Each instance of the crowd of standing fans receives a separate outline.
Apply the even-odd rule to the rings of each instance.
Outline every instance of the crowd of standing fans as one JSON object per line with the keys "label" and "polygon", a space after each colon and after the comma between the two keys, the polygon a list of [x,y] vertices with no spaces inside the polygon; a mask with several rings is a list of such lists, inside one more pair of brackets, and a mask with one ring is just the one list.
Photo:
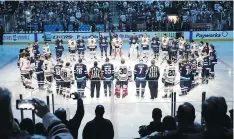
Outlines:
{"label": "crowd of standing fans", "polygon": [[[230,116],[227,113],[227,107],[226,100],[222,97],[215,97],[213,96],[205,100],[202,106],[202,116],[204,119],[204,125],[195,122],[196,115],[195,114],[196,110],[192,104],[188,102],[181,104],[178,108],[176,117],[166,116],[162,119],[162,110],[158,108],[153,109],[152,114],[153,121],[148,125],[139,127],[140,138],[145,139],[220,139],[232,139],[233,135],[233,110],[229,110]],[[20,122],[14,118],[11,107],[11,92],[4,88],[0,88],[0,108],[2,112],[0,116],[0,136],[5,139],[24,138],[51,138],[55,139],[59,138],[74,139],[78,139],[78,131],[85,113],[84,107],[82,99],[78,97],[77,102],[77,109],[75,114],[71,120],[67,120],[66,110],[62,108],[58,108],[53,115],[44,101],[35,98],[33,99],[36,115],[42,119],[42,123],[34,124],[32,120],[28,118],[24,119]],[[114,128],[110,120],[103,118],[106,109],[101,105],[97,105],[95,112],[95,118],[86,124],[83,130],[83,139],[114,139]]]}
{"label": "crowd of standing fans", "polygon": [[[233,6],[232,8],[233,2],[229,1],[213,1],[215,2],[207,1],[154,1],[150,2],[138,1],[122,1],[118,2],[116,8],[119,13],[120,25],[120,29],[122,24],[126,24],[126,31],[130,30],[137,31],[136,23],[146,23],[146,29],[149,31],[188,31],[192,28],[191,24],[196,23],[209,23],[213,25],[213,30],[233,30]],[[178,21],[176,22],[172,20],[168,20],[168,15],[174,15],[178,15]],[[176,9],[176,13],[173,13],[172,9]],[[199,30],[195,26],[193,30]],[[202,30],[207,30],[205,29],[199,29]]]}
{"label": "crowd of standing fans", "polygon": [[31,25],[38,24],[38,29],[39,31],[43,31],[43,26],[46,25],[56,24],[60,24],[63,26],[63,30],[67,30],[69,25],[73,25],[73,29],[80,25],[81,24],[89,24],[91,25],[92,23],[99,24],[103,24],[105,20],[107,20],[108,16],[107,13],[109,9],[109,2],[99,1],[98,2],[92,1],[87,2],[83,1],[38,1],[34,2],[28,1],[23,1],[19,3],[19,7],[15,12],[17,24],[16,25],[16,30],[24,30],[27,25]]}

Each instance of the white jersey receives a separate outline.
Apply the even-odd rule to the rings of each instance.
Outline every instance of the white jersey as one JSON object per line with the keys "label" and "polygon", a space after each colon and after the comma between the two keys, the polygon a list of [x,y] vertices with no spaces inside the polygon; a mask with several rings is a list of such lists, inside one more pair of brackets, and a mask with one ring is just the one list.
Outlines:
{"label": "white jersey", "polygon": [[43,54],[48,55],[51,53],[49,45],[47,46],[46,44],[43,48]]}
{"label": "white jersey", "polygon": [[180,40],[179,43],[179,49],[184,49],[185,40]]}
{"label": "white jersey", "polygon": [[77,46],[76,40],[72,39],[74,40],[69,40],[68,42],[68,46],[70,49],[71,50],[76,50],[76,46]]}
{"label": "white jersey", "polygon": [[198,47],[196,43],[192,43],[191,46],[191,51],[193,52],[198,51]]}
{"label": "white jersey", "polygon": [[73,80],[73,76],[72,69],[69,67],[62,67],[61,70],[61,75],[60,75],[63,81],[67,82],[71,82]]}
{"label": "white jersey", "polygon": [[30,57],[34,58],[34,56],[33,47],[29,47],[28,49],[30,54]]}
{"label": "white jersey", "polygon": [[150,41],[148,37],[143,37],[142,39],[142,43],[143,47],[145,47],[149,45]]}
{"label": "white jersey", "polygon": [[96,39],[94,38],[89,38],[88,41],[88,46],[90,49],[94,49],[96,46]]}
{"label": "white jersey", "polygon": [[116,76],[119,81],[128,81],[129,77],[133,76],[132,75],[132,72],[130,68],[125,64],[121,64],[120,67],[116,68],[115,75],[116,73]]}
{"label": "white jersey", "polygon": [[42,68],[44,72],[44,75],[47,76],[52,76],[53,74],[53,65],[52,61],[48,60],[44,60]]}
{"label": "white jersey", "polygon": [[24,58],[20,58],[20,66],[21,74],[29,74],[30,70],[30,61],[28,59]]}
{"label": "white jersey", "polygon": [[164,70],[163,78],[165,79],[165,82],[172,83],[176,82],[175,81],[176,75],[176,69],[174,65],[167,65]]}
{"label": "white jersey", "polygon": [[123,45],[121,38],[113,38],[112,43],[113,49],[118,48],[122,48],[122,43]]}
{"label": "white jersey", "polygon": [[164,46],[168,45],[169,37],[162,37],[162,45]]}

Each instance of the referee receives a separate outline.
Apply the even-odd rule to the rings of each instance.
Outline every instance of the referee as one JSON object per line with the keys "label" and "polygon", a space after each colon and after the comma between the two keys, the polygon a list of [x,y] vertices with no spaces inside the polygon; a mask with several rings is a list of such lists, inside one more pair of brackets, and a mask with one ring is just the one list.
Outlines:
{"label": "referee", "polygon": [[95,97],[94,96],[94,91],[96,87],[96,98],[99,98],[100,94],[100,86],[101,82],[100,84],[102,78],[102,74],[101,70],[98,66],[98,62],[96,60],[94,63],[94,67],[91,68],[89,72],[89,78],[91,81],[90,87],[91,89],[91,98]]}
{"label": "referee", "polygon": [[151,65],[148,69],[148,70],[146,77],[147,81],[148,79],[148,84],[151,95],[151,99],[157,98],[158,92],[158,80],[160,76],[160,74],[158,66],[155,65],[155,60],[151,60]]}

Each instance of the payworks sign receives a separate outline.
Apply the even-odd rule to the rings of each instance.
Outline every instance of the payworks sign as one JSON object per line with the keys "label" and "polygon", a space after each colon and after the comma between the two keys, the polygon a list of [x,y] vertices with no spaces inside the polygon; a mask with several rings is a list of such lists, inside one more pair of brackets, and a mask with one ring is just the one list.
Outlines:
{"label": "payworks sign", "polygon": [[218,40],[216,41],[220,40],[224,40],[228,41],[229,40],[233,40],[233,31],[204,31],[204,32],[202,31],[200,32],[193,32],[193,37],[191,37],[195,40]]}
{"label": "payworks sign", "polygon": [[4,43],[13,42],[33,42],[34,40],[34,34],[4,34],[3,37],[3,41]]}

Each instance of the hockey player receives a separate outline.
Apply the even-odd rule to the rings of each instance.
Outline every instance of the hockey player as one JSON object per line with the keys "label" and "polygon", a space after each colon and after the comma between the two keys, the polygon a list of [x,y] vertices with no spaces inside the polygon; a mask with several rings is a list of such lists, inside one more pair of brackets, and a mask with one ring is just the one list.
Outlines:
{"label": "hockey player", "polygon": [[[141,97],[144,98],[145,89],[146,83],[146,76],[148,67],[145,63],[144,65],[143,59],[140,59],[139,64],[136,64],[134,68],[134,78],[136,85],[136,96],[139,97],[139,93],[141,92]],[[140,88],[141,86],[141,90]]]}
{"label": "hockey player", "polygon": [[45,84],[47,88],[46,88],[48,93],[52,93],[53,92],[51,86],[52,88],[53,76],[53,67],[54,67],[52,62],[51,60],[51,56],[45,56],[45,59],[43,63],[43,68],[42,68],[44,72],[45,82]]}
{"label": "hockey player", "polygon": [[202,51],[202,55],[206,55],[209,54],[209,43],[207,41],[203,46]]}
{"label": "hockey player", "polygon": [[43,54],[46,58],[47,55],[47,57],[51,55],[50,46],[49,48],[49,43],[47,42],[45,42],[45,44],[43,48]]}
{"label": "hockey player", "polygon": [[167,60],[167,64],[169,64],[165,67],[164,72],[162,79],[162,81],[164,84],[164,88],[165,96],[164,94],[163,98],[167,98],[168,94],[168,91],[170,95],[169,96],[170,98],[171,94],[172,92],[173,94],[173,87],[175,83],[175,79],[177,74],[176,73],[176,69],[174,65],[172,64],[171,60]]}
{"label": "hockey player", "polygon": [[56,56],[56,60],[59,61],[60,61],[63,54],[64,49],[63,44],[62,36],[58,36],[58,38],[55,42]]}
{"label": "hockey player", "polygon": [[169,40],[169,38],[165,33],[162,38],[161,47],[162,51],[167,51]]}
{"label": "hockey player", "polygon": [[184,51],[184,56],[187,60],[188,58],[189,57],[191,52],[191,48],[189,43],[188,40],[185,40],[184,47],[185,48]]}
{"label": "hockey player", "polygon": [[116,69],[115,74],[116,80],[117,78],[115,90],[115,94],[117,97],[118,98],[120,97],[121,89],[122,87],[123,91],[122,98],[126,97],[128,94],[128,82],[131,81],[132,73],[130,67],[129,67],[125,64],[125,60],[123,58],[121,61],[121,65],[117,68]]}
{"label": "hockey player", "polygon": [[199,56],[203,55],[202,54],[202,51],[204,46],[204,42],[202,41],[201,41],[198,48],[199,52]]}
{"label": "hockey player", "polygon": [[90,51],[91,60],[92,59],[96,59],[96,51],[97,45],[96,44],[96,40],[93,36],[92,34],[88,40],[88,47]]}
{"label": "hockey player", "polygon": [[156,33],[155,36],[152,38],[151,43],[151,47],[153,51],[154,55],[154,59],[158,60],[159,54],[159,48],[160,42],[158,37]]}
{"label": "hockey player", "polygon": [[180,96],[187,95],[189,87],[190,79],[191,72],[191,68],[187,60],[183,60],[182,62],[181,60],[181,63],[179,67],[180,69],[180,80],[181,94],[179,94]]}
{"label": "hockey player", "polygon": [[128,56],[129,58],[133,56],[134,54],[138,57],[137,58],[139,57],[138,51],[138,47],[139,41],[138,43],[138,38],[134,32],[132,37],[130,37],[129,41],[130,47]]}
{"label": "hockey player", "polygon": [[25,88],[31,89],[35,89],[32,87],[31,88],[31,83],[30,68],[30,62],[28,58],[27,59],[27,54],[25,53],[23,54],[22,55],[20,59],[20,67],[21,75],[21,79]]}
{"label": "hockey player", "polygon": [[95,97],[94,96],[94,91],[96,87],[96,98],[99,98],[100,94],[100,88],[102,76],[102,72],[100,68],[98,67],[98,63],[96,60],[94,63],[94,67],[91,68],[88,75],[90,80],[91,80],[90,89],[91,87],[91,98]]}
{"label": "hockey player", "polygon": [[77,45],[78,55],[80,59],[81,57],[81,53],[82,55],[82,59],[84,59],[84,54],[86,49],[84,40],[82,36],[79,36],[79,39],[77,41]]}
{"label": "hockey player", "polygon": [[158,94],[158,80],[160,76],[160,71],[158,67],[158,66],[155,65],[155,60],[151,60],[151,65],[148,69],[146,79],[148,80],[148,84],[151,96],[151,99],[157,98]]}
{"label": "hockey player", "polygon": [[33,46],[34,58],[35,62],[37,60],[39,60],[40,56],[39,45],[37,41],[36,41]]}
{"label": "hockey player", "polygon": [[216,50],[215,50],[213,45],[211,44],[210,43],[209,49],[209,53],[210,67],[210,78],[213,79],[214,79],[215,75],[214,69],[214,65],[217,64],[217,59]]}
{"label": "hockey player", "polygon": [[75,55],[77,48],[77,44],[75,39],[74,41],[73,35],[70,40],[68,42],[68,47],[70,54],[70,60],[73,61],[71,60],[75,61]]}
{"label": "hockey player", "polygon": [[123,44],[121,38],[120,39],[116,33],[116,35],[114,39],[113,37],[112,43],[112,47],[114,55],[114,57],[115,59],[118,52],[119,54],[119,55],[122,59],[122,46]]}
{"label": "hockey player", "polygon": [[[112,65],[109,61],[109,59],[107,56],[106,61],[106,63],[102,65],[101,71],[102,70],[103,77],[104,91],[105,97],[107,97],[107,92],[108,92],[109,92],[109,96],[113,95],[112,94],[112,90],[111,90],[113,79],[114,81],[114,68],[113,63]],[[108,91],[107,90],[107,86],[109,90],[110,91]]]}
{"label": "hockey player", "polygon": [[196,57],[197,57],[199,56],[198,51],[199,53],[199,49],[196,43],[196,41],[195,43],[193,39],[191,42],[191,54],[192,54]]}
{"label": "hockey player", "polygon": [[177,58],[178,46],[178,40],[177,42],[176,38],[173,38],[172,42],[171,43],[171,47],[169,47],[169,52],[168,50],[169,56],[169,60],[170,60],[175,63],[177,62]]}
{"label": "hockey player", "polygon": [[36,71],[35,71],[37,78],[38,85],[39,89],[43,89],[44,87],[44,75],[43,66],[44,60],[44,56],[40,56],[40,59],[36,61],[36,65],[35,68],[36,66]]}
{"label": "hockey player", "polygon": [[184,55],[185,46],[183,45],[185,45],[185,41],[184,36],[181,36],[179,42],[179,55],[181,59]]}
{"label": "hockey player", "polygon": [[104,36],[104,33],[101,33],[100,39],[99,42],[99,46],[101,50],[101,58],[103,58],[103,50],[105,53],[106,58],[107,56],[107,50],[108,44],[107,37]]}
{"label": "hockey player", "polygon": [[75,64],[74,69],[74,75],[75,79],[77,82],[77,92],[80,96],[84,98],[85,97],[87,96],[84,95],[86,84],[86,82],[88,78],[87,68],[85,64],[82,63],[82,59],[80,57],[77,64]]}
{"label": "hockey player", "polygon": [[144,36],[142,38],[142,46],[141,44],[142,50],[142,55],[141,55],[144,60],[145,58],[145,61],[148,61],[149,49],[149,45],[150,41],[147,35],[148,34],[144,34]]}
{"label": "hockey player", "polygon": [[202,83],[204,83],[208,84],[209,72],[210,68],[210,64],[209,55],[205,52],[204,51],[203,55],[202,59],[203,57],[202,68]]}
{"label": "hockey player", "polygon": [[61,76],[60,74],[63,84],[62,82],[62,87],[63,93],[62,93],[64,97],[68,98],[70,97],[71,85],[73,81],[73,74],[72,70],[70,66],[70,64],[68,61],[65,65],[65,67],[62,67],[61,70]]}
{"label": "hockey player", "polygon": [[61,70],[63,66],[63,62],[61,59],[54,67],[54,78],[56,82],[56,93],[62,95],[62,90],[63,92],[62,87],[63,83],[61,77]]}

